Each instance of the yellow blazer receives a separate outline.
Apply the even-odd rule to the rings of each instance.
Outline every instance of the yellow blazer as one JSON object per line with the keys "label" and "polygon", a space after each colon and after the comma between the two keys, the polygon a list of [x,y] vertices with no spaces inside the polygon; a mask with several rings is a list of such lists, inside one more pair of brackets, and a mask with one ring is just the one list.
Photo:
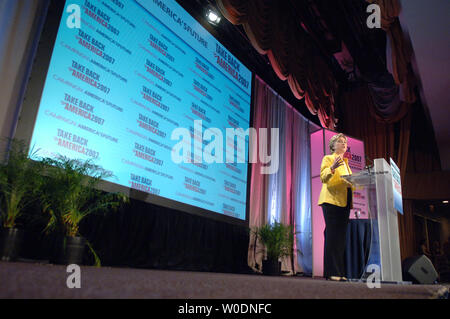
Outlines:
{"label": "yellow blazer", "polygon": [[[330,168],[334,161],[335,157],[339,156],[335,154],[324,156],[321,164],[320,177],[322,183],[322,187],[318,201],[318,205],[325,203],[329,203],[338,206],[343,207],[347,207],[347,189],[351,188],[353,193],[354,188],[351,183],[340,177],[341,175],[345,175],[346,173],[344,166],[345,164],[349,173],[352,174],[351,170],[348,164],[348,159],[344,157],[344,164],[338,167],[333,175]],[[350,206],[351,208],[353,203],[352,202]]]}

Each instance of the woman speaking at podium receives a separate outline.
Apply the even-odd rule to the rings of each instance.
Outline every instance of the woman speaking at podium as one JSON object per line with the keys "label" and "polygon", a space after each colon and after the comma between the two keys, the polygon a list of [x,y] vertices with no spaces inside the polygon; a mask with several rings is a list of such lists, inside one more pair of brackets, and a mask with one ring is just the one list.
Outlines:
{"label": "woman speaking at podium", "polygon": [[332,154],[324,156],[321,165],[320,175],[322,186],[318,203],[322,208],[326,227],[325,232],[324,261],[324,277],[330,280],[341,281],[347,281],[344,256],[346,244],[346,239],[350,210],[352,207],[352,184],[341,177],[344,175],[351,175],[352,173],[348,163],[348,159],[343,157],[347,149],[347,138],[342,133],[332,136],[329,142],[329,147]]}

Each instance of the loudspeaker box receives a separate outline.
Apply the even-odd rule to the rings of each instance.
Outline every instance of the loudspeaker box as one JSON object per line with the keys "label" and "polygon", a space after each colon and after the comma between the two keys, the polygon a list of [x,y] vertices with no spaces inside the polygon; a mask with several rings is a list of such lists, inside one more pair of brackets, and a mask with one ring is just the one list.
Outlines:
{"label": "loudspeaker box", "polygon": [[403,280],[407,281],[411,281],[417,284],[431,284],[435,283],[438,277],[438,274],[429,258],[424,255],[419,256],[411,257],[404,260],[402,268],[403,274]]}

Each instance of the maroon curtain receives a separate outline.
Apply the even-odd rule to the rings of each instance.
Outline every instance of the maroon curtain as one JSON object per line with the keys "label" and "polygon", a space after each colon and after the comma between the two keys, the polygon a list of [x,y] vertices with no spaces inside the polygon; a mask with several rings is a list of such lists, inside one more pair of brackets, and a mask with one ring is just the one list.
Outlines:
{"label": "maroon curtain", "polygon": [[392,67],[390,71],[396,86],[390,88],[399,87],[399,92],[396,92],[389,98],[387,91],[382,85],[378,87],[372,87],[372,97],[381,101],[384,97],[389,103],[380,102],[376,100],[372,108],[373,110],[371,114],[379,121],[389,123],[395,123],[404,117],[409,110],[411,106],[416,100],[415,88],[417,83],[411,64],[413,50],[408,36],[403,31],[399,19],[399,15],[401,11],[400,0],[366,0],[367,2],[376,4],[380,6],[381,16],[381,27],[386,33],[388,40],[391,63]]}
{"label": "maroon curtain", "polygon": [[257,0],[217,0],[217,4],[223,15],[232,23],[236,25],[242,25],[253,47],[261,54],[267,55],[274,71],[281,80],[287,81],[295,97],[299,99],[305,98],[306,105],[311,113],[318,116],[323,127],[334,129],[336,121],[334,117],[335,100],[337,85],[332,71],[324,60],[310,35],[304,30],[287,1]]}
{"label": "maroon curtain", "polygon": [[[412,112],[408,112],[397,124],[382,123],[374,120],[369,111],[373,108],[373,103],[366,87],[361,87],[350,92],[344,92],[341,101],[340,106],[345,115],[340,123],[339,130],[351,136],[364,140],[365,144],[365,154],[371,159],[384,158],[388,161],[391,156],[399,167],[401,172],[402,180],[402,193],[404,193],[406,182],[406,176],[407,162],[409,155]],[[413,206],[412,200],[404,199],[403,204],[404,215],[398,215],[400,248],[402,260],[410,256],[414,255],[415,249]]]}
{"label": "maroon curtain", "polygon": [[[225,17],[234,25],[242,25],[253,47],[261,54],[267,55],[273,69],[280,79],[287,81],[295,97],[299,99],[305,98],[305,103],[311,113],[317,115],[323,127],[334,129],[337,122],[335,114],[335,100],[337,93],[337,87],[335,76],[326,62],[328,58],[323,55],[323,49],[331,45],[327,36],[334,34],[334,42],[339,42],[352,41],[362,46],[353,49],[352,54],[359,55],[358,63],[371,64],[371,57],[366,57],[365,53],[370,53],[378,47],[370,48],[371,43],[366,38],[370,36],[365,25],[365,12],[361,11],[364,5],[355,7],[351,0],[310,2],[306,1],[240,0],[217,0],[218,6]],[[395,123],[404,117],[416,99],[415,91],[416,81],[411,66],[412,48],[409,40],[403,31],[398,18],[401,8],[399,0],[366,0],[380,5],[382,26],[387,36],[390,48],[392,69],[390,73],[386,70],[369,68],[362,76],[369,84],[369,92],[373,101],[371,115],[379,121],[386,123]],[[385,61],[385,51],[384,47],[379,57],[375,52],[373,57]],[[381,63],[378,68],[384,68],[385,63]],[[361,72],[363,65],[358,65]]]}

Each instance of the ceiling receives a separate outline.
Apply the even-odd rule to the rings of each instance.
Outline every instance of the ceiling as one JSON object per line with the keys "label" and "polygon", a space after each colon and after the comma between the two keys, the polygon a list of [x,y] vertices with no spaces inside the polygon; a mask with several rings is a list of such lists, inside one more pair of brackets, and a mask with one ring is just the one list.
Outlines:
{"label": "ceiling", "polygon": [[404,29],[408,33],[414,50],[416,74],[420,75],[421,83],[421,96],[422,104],[428,108],[436,139],[439,150],[442,170],[450,171],[450,74],[450,1],[446,0],[434,0],[430,1],[416,0],[404,0],[402,3],[402,11],[400,17],[401,24]]}

